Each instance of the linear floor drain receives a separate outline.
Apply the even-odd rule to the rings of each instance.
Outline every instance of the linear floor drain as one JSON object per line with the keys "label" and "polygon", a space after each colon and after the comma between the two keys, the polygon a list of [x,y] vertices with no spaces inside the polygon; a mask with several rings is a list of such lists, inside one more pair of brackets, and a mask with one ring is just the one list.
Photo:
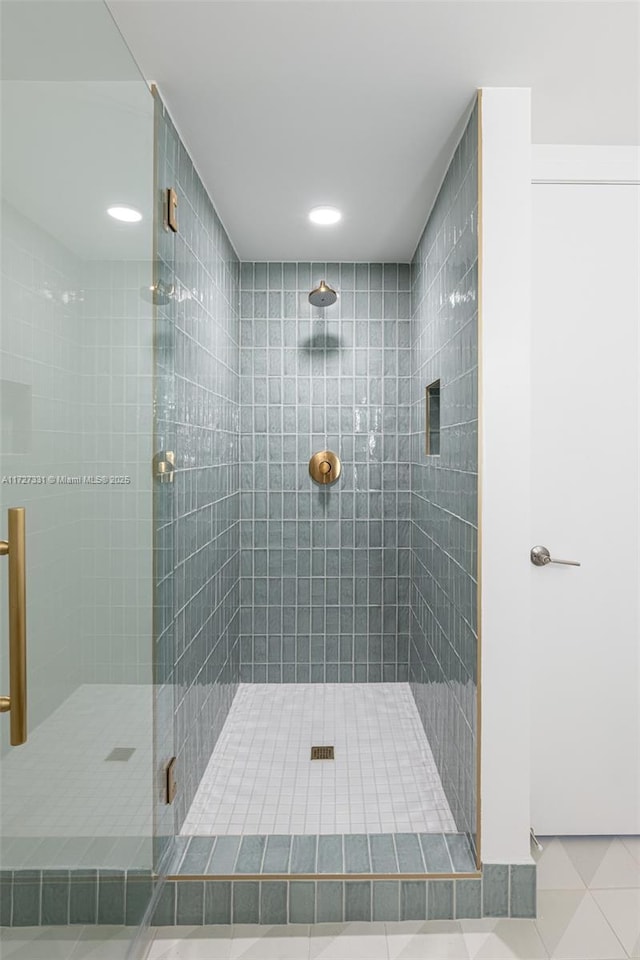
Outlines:
{"label": "linear floor drain", "polygon": [[335,760],[334,750],[334,746],[311,746],[311,760]]}

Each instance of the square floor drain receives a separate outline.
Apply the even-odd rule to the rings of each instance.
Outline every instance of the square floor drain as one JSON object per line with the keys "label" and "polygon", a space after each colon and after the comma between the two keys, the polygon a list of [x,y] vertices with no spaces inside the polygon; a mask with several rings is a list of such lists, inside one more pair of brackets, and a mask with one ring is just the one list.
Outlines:
{"label": "square floor drain", "polygon": [[335,760],[334,750],[334,746],[312,746],[311,751],[311,760]]}
{"label": "square floor drain", "polygon": [[135,751],[135,748],[130,748],[118,747],[113,749],[109,755],[104,759],[107,761],[112,761],[125,762],[129,760]]}

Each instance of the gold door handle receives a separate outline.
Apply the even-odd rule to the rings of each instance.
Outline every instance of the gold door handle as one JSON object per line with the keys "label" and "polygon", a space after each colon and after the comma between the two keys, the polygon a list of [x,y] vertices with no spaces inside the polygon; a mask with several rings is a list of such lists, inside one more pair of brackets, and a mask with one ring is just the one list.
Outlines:
{"label": "gold door handle", "polygon": [[8,556],[9,563],[8,580],[9,608],[9,673],[10,695],[0,697],[0,712],[10,712],[10,742],[13,747],[26,743],[27,737],[26,664],[26,577],[25,554],[25,508],[9,508],[8,513],[8,541],[0,541],[0,556]]}

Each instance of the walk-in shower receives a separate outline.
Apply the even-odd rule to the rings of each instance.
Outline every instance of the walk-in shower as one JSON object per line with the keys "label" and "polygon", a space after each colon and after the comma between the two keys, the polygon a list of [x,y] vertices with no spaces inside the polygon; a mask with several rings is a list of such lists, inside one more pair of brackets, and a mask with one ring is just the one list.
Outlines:
{"label": "walk-in shower", "polygon": [[[193,219],[193,243],[159,225],[159,279],[177,292],[160,314],[172,347],[163,354],[163,376],[167,376],[165,442],[179,452],[163,533],[173,536],[172,611],[162,643],[174,661],[163,662],[163,678],[173,687],[176,761],[175,858],[169,870],[182,880],[202,877],[270,879],[307,876],[474,874],[478,863],[477,821],[477,111],[472,112],[411,263],[240,262],[158,96],[158,182],[163,190],[175,184],[182,210]],[[439,447],[425,454],[425,388],[438,381]]]}
{"label": "walk-in shower", "polygon": [[[427,916],[425,877],[438,878],[430,910],[453,916],[453,877],[467,876],[479,898],[477,808],[477,286],[477,111],[473,108],[411,262],[240,261],[159,95],[144,84],[102,4],[74,4],[103,55],[90,70],[84,57],[73,80],[73,59],[38,51],[38,71],[28,59],[31,4],[6,3],[4,27],[23,39],[3,103],[3,181],[2,476],[24,478],[1,484],[3,508],[27,508],[29,717],[27,743],[11,749],[2,723],[2,924],[107,923],[174,922],[371,918],[405,881],[406,915]],[[425,389],[438,382],[438,442],[426,453]],[[140,211],[138,222],[116,222],[106,212],[117,203]],[[0,677],[5,678],[8,638],[2,633]],[[58,18],[50,36],[72,34]],[[72,197],[58,186],[74,179]]]}

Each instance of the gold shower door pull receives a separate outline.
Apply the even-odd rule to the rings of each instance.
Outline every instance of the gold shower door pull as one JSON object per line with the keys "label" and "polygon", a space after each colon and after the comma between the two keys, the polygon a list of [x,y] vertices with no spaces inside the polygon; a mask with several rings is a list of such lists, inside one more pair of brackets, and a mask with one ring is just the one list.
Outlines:
{"label": "gold shower door pull", "polygon": [[25,553],[25,508],[9,508],[8,513],[8,540],[0,542],[0,556],[7,556],[9,564],[8,577],[9,611],[9,696],[0,696],[0,712],[10,712],[10,742],[13,747],[26,743],[27,737],[26,663],[26,576]]}

